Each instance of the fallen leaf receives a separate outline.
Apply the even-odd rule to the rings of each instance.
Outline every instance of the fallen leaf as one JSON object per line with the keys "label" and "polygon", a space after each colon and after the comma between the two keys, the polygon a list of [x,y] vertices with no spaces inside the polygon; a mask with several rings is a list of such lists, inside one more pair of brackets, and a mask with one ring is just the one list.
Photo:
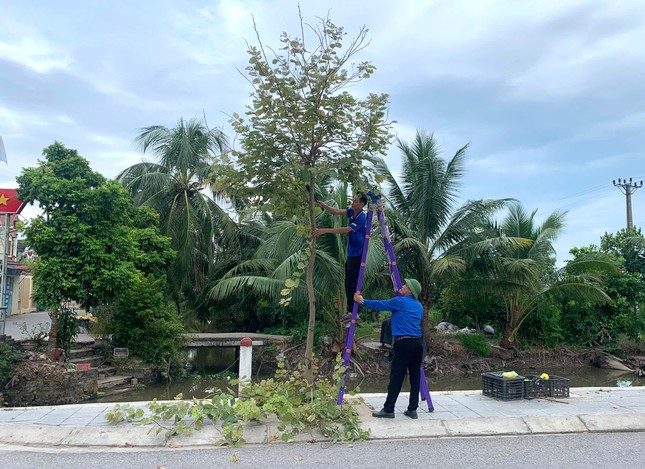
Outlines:
{"label": "fallen leaf", "polygon": [[302,461],[304,459],[303,456],[299,455],[295,455],[293,459],[296,461]]}
{"label": "fallen leaf", "polygon": [[169,447],[172,448],[181,448],[181,445],[175,444],[170,444]]}
{"label": "fallen leaf", "polygon": [[234,454],[231,458],[232,462],[238,462],[239,459],[238,459],[237,455]]}
{"label": "fallen leaf", "polygon": [[134,447],[134,445],[130,443],[126,442],[127,443],[124,443],[123,447],[130,448]]}

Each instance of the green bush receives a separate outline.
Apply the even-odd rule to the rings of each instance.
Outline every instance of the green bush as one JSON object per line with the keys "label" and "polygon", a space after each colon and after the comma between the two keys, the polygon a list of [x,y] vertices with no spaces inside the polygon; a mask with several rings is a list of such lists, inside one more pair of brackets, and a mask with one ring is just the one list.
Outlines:
{"label": "green bush", "polygon": [[167,369],[169,363],[178,363],[179,351],[179,335],[184,329],[180,318],[164,293],[165,280],[148,277],[142,277],[135,282],[130,290],[124,293],[117,302],[111,320],[114,338],[120,345],[128,348],[131,354],[141,359],[145,362],[156,366],[160,369]]}
{"label": "green bush", "polygon": [[502,330],[504,325],[504,304],[501,298],[490,295],[470,295],[465,291],[457,286],[451,286],[441,290],[441,294],[437,305],[443,315],[445,320],[461,327],[469,326],[479,329],[488,324],[492,326],[497,330]]}
{"label": "green bush", "polygon": [[485,337],[479,335],[473,334],[459,334],[460,341],[468,352],[480,357],[490,357],[490,345]]}
{"label": "green bush", "polygon": [[56,332],[56,347],[64,350],[66,354],[69,354],[79,329],[78,319],[77,319],[76,315],[72,309],[64,306],[61,306],[58,310],[58,328]]}
{"label": "green bush", "polygon": [[21,354],[10,346],[9,344],[3,341],[0,341],[0,386],[4,386],[4,385],[13,375],[14,366],[15,362],[21,358]]}

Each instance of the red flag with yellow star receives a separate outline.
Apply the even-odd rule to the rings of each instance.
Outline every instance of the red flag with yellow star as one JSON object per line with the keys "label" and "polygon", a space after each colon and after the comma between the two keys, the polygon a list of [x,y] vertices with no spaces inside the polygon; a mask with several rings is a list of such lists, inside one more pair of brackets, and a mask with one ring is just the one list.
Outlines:
{"label": "red flag with yellow star", "polygon": [[17,191],[14,189],[6,189],[0,188],[0,213],[4,214],[6,213],[15,214],[20,213],[26,204],[20,201],[17,197]]}

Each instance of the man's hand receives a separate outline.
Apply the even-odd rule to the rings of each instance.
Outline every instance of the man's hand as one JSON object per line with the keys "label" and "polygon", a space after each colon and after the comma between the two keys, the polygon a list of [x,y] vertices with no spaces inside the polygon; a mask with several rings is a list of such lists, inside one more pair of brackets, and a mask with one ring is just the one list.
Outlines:
{"label": "man's hand", "polygon": [[320,201],[321,200],[316,200],[316,205],[317,203],[318,207],[324,210],[325,210],[325,206],[324,202]]}
{"label": "man's hand", "polygon": [[314,237],[321,236],[319,235],[325,234],[329,231],[326,230],[328,229],[322,228],[312,231],[314,232],[312,233]]}
{"label": "man's hand", "polygon": [[359,292],[355,292],[354,297],[354,301],[360,304],[363,304],[364,300],[364,299],[360,293]]}

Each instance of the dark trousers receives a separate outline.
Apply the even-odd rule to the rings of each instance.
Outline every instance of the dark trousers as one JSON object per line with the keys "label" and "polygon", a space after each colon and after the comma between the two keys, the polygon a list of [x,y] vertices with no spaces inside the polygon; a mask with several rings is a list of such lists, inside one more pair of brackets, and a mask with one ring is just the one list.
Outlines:
{"label": "dark trousers", "polygon": [[361,259],[360,255],[355,257],[348,257],[345,266],[345,290],[347,302],[347,311],[351,313],[353,310],[354,300],[353,298],[357,288],[358,275],[360,270]]}
{"label": "dark trousers", "polygon": [[393,355],[387,397],[383,409],[387,412],[394,412],[394,408],[402,386],[405,377],[406,371],[409,373],[410,387],[410,393],[408,410],[417,410],[419,401],[420,385],[421,374],[420,370],[422,358],[423,347],[421,338],[407,338],[395,342],[393,348]]}

